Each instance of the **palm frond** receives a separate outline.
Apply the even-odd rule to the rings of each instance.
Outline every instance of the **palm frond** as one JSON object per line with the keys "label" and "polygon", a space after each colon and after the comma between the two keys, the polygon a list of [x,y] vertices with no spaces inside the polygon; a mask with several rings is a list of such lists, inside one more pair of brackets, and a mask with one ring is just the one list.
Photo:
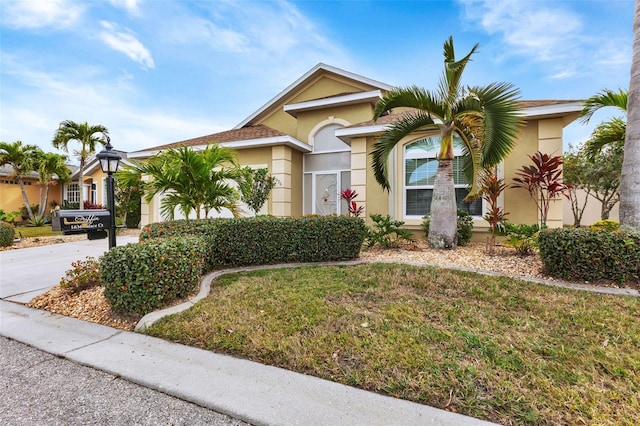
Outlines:
{"label": "palm frond", "polygon": [[372,163],[375,179],[384,189],[389,190],[390,186],[388,176],[388,168],[387,164],[389,154],[400,140],[409,134],[421,130],[438,129],[438,126],[427,112],[421,111],[417,111],[406,115],[402,120],[392,124],[381,136],[375,143],[372,152]]}
{"label": "palm frond", "polygon": [[605,89],[584,101],[584,107],[580,114],[582,123],[588,123],[595,112],[604,107],[615,107],[625,112],[627,111],[628,91],[620,89],[616,92],[608,89]]}
{"label": "palm frond", "polygon": [[432,116],[442,119],[446,111],[442,103],[435,94],[414,85],[408,87],[395,89],[389,92],[381,99],[375,105],[373,117],[374,121],[376,120],[386,112],[396,108],[411,108],[425,111],[429,111]]}
{"label": "palm frond", "polygon": [[593,160],[606,146],[624,145],[626,133],[626,122],[620,118],[616,117],[608,121],[602,123],[595,128],[590,137],[585,143],[584,150],[585,155],[589,160]]}

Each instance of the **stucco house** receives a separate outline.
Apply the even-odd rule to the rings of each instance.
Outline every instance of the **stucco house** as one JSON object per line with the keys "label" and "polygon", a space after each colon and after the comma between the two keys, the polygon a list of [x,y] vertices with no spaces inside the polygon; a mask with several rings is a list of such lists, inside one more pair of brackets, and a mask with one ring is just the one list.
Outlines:
{"label": "stucco house", "polygon": [[[0,167],[0,209],[7,213],[17,212],[25,205],[20,186],[14,175],[14,168],[10,165],[4,165]],[[28,174],[23,180],[25,192],[30,203],[34,205],[39,203],[40,195],[40,186],[38,177],[38,173],[34,171]],[[53,185],[49,191],[48,203],[52,203],[61,204],[63,197],[63,185]]]}
{"label": "stucco house", "polygon": [[[346,214],[347,204],[340,200],[339,191],[350,188],[358,192],[355,202],[364,207],[365,218],[373,213],[386,214],[405,222],[408,228],[419,229],[423,216],[429,211],[438,136],[431,134],[415,134],[400,143],[390,157],[391,191],[385,192],[375,180],[371,168],[371,153],[374,142],[389,123],[398,118],[400,112],[393,111],[376,122],[372,121],[374,105],[386,91],[393,89],[390,85],[321,63],[314,67],[230,130],[153,147],[128,154],[129,159],[143,160],[163,150],[181,146],[203,149],[207,144],[218,143],[236,150],[240,164],[255,167],[267,167],[280,183],[272,192],[266,210],[276,216],[298,216],[310,214]],[[530,162],[527,156],[539,150],[545,153],[562,155],[563,128],[575,120],[582,108],[582,101],[537,100],[521,101],[527,121],[515,149],[497,171],[509,184],[517,168]],[[508,189],[503,196],[503,206],[512,222],[532,224],[538,222],[537,208],[523,189]],[[466,191],[463,174],[456,177],[458,205],[474,215],[474,230],[487,230],[487,223],[480,218],[485,210],[481,199],[468,204],[463,201]],[[160,220],[160,199],[156,198],[142,207],[142,225]],[[547,222],[550,227],[563,226],[563,203],[559,200],[551,206]]]}

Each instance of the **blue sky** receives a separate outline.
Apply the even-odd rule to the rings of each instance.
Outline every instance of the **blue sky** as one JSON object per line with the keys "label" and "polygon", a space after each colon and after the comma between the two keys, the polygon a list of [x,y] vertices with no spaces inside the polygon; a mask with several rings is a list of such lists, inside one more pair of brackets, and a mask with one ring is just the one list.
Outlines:
{"label": "blue sky", "polygon": [[[605,88],[628,88],[632,46],[633,0],[543,1],[514,0],[488,1],[321,1],[33,0],[0,0],[0,140],[10,142],[19,140],[56,153],[50,142],[59,123],[65,119],[107,126],[115,149],[132,151],[231,129],[320,61],[394,86],[416,85],[435,89],[442,70],[442,44],[452,34],[459,57],[467,53],[476,42],[481,47],[465,71],[464,82],[475,86],[497,81],[509,81],[521,89],[523,99],[584,99]],[[565,142],[576,145],[587,138],[593,126],[617,111],[603,111],[595,116],[590,126],[574,124],[565,130]]]}

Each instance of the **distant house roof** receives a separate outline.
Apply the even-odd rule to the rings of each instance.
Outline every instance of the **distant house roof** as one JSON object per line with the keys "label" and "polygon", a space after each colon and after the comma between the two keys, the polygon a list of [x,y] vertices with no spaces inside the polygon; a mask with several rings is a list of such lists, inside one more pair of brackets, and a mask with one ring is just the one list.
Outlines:
{"label": "distant house roof", "polygon": [[129,153],[129,158],[145,158],[163,150],[186,146],[193,147],[203,147],[209,144],[218,143],[229,148],[240,149],[261,146],[286,145],[300,151],[307,152],[311,152],[311,147],[305,143],[296,139],[289,135],[264,125],[255,125],[221,132],[186,140],[171,143]]}

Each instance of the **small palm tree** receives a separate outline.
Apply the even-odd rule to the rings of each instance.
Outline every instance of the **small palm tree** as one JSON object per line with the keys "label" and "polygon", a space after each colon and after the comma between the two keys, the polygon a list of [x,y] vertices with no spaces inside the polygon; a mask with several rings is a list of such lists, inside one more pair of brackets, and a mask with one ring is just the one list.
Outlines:
{"label": "small palm tree", "polygon": [[46,214],[46,208],[48,204],[48,200],[50,187],[54,186],[59,183],[65,183],[70,181],[71,172],[66,163],[68,161],[66,156],[54,153],[42,153],[38,163],[37,172],[38,170],[40,189],[40,210],[37,215],[43,218]]}
{"label": "small palm tree", "polygon": [[97,144],[105,145],[107,141],[108,131],[106,127],[101,125],[90,125],[87,123],[77,123],[70,120],[62,121],[54,136],[52,143],[55,148],[62,149],[68,153],[68,146],[70,141],[78,141],[81,145],[81,149],[73,152],[80,159],[79,180],[79,208],[82,209],[84,204],[84,193],[83,189],[84,179],[84,170],[86,161],[96,150]]}
{"label": "small palm tree", "polygon": [[[619,117],[615,117],[610,120],[602,123],[595,128],[590,137],[585,144],[584,152],[588,159],[594,159],[601,152],[604,147],[624,143],[626,132],[626,121]],[[628,98],[628,92],[620,89],[616,92],[605,88],[604,90],[589,98],[584,103],[584,107],[581,113],[581,121],[585,124],[589,122],[595,112],[602,108],[609,107],[615,107],[626,114]]]}
{"label": "small palm tree", "polygon": [[233,151],[218,144],[209,145],[203,152],[196,152],[188,147],[183,147],[172,149],[162,152],[151,158],[146,162],[140,163],[135,166],[137,172],[151,177],[150,181],[144,185],[145,199],[148,203],[156,194],[163,193],[161,212],[165,219],[174,220],[176,207],[187,217],[193,210],[199,220],[203,211],[206,218],[212,209],[219,212],[224,208],[230,209],[234,216],[238,214],[237,201],[239,197],[239,193],[232,183],[242,175]]}
{"label": "small palm tree", "polygon": [[430,91],[414,86],[390,91],[375,106],[374,121],[394,108],[411,108],[408,112],[386,130],[375,144],[372,154],[374,175],[378,183],[386,189],[390,189],[387,164],[388,156],[397,143],[406,136],[415,132],[438,132],[441,139],[431,207],[431,221],[428,238],[429,244],[435,248],[456,248],[457,212],[453,175],[454,136],[459,137],[464,144],[465,171],[470,183],[469,197],[478,196],[480,192],[481,172],[498,164],[509,154],[519,134],[523,121],[520,107],[518,103],[519,90],[509,83],[494,83],[481,87],[461,86],[461,79],[464,69],[477,49],[477,43],[464,58],[456,61],[452,36],[444,44],[444,74],[436,91]]}
{"label": "small palm tree", "polygon": [[20,141],[16,141],[11,143],[4,142],[0,142],[0,166],[9,165],[13,168],[12,176],[18,183],[20,187],[22,196],[28,215],[32,221],[35,217],[34,212],[32,211],[24,185],[24,180],[30,172],[35,170],[38,159],[42,154],[41,149],[34,145],[25,145]]}

